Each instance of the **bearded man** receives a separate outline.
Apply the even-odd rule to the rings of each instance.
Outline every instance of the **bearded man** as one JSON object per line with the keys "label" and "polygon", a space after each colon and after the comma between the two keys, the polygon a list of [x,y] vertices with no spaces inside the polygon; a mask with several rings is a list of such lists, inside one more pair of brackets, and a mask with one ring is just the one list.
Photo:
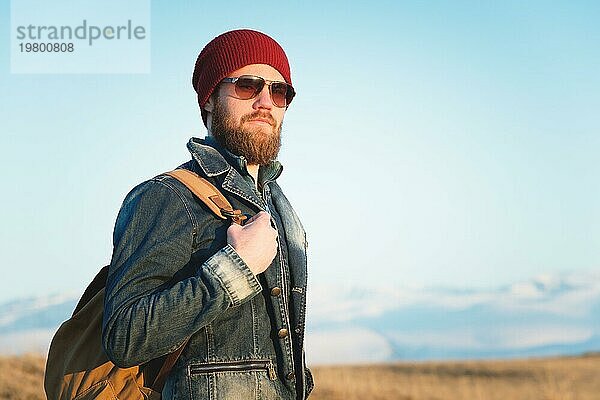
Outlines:
{"label": "bearded man", "polygon": [[299,219],[276,181],[283,169],[277,158],[283,117],[295,95],[287,55],[275,40],[260,32],[245,29],[227,32],[216,37],[203,48],[196,61],[192,82],[208,134],[205,139],[192,138],[187,145],[192,159],[179,167],[193,172],[208,180],[226,197],[233,207],[249,217],[244,225],[231,223],[218,217],[184,185],[170,175],[160,175],[135,187],[126,197],[117,218],[114,231],[114,247],[106,288],[102,339],[105,352],[116,365],[123,367],[151,363],[185,345],[162,390],[163,399],[306,399],[313,388],[313,381],[304,359],[304,337],[307,273],[306,236]]}

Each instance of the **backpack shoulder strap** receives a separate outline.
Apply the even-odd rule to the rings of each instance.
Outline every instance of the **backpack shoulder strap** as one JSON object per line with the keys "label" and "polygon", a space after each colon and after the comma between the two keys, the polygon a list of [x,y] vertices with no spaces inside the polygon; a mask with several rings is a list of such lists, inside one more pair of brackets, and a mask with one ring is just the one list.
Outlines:
{"label": "backpack shoulder strap", "polygon": [[195,173],[187,169],[179,168],[164,174],[170,176],[178,180],[186,186],[195,196],[206,204],[214,214],[223,219],[230,219],[235,223],[241,225],[246,216],[239,210],[234,210],[230,203],[216,187],[207,180]]}
{"label": "backpack shoulder strap", "polygon": [[[192,171],[183,168],[179,168],[164,174],[170,176],[176,179],[182,183],[200,200],[209,207],[212,212],[220,218],[225,219],[230,219],[237,224],[241,224],[247,217],[239,210],[234,210],[230,203],[216,187],[207,180]],[[186,345],[189,339],[186,339],[175,351],[167,356],[154,381],[152,388],[161,389],[164,385],[166,379]]]}
{"label": "backpack shoulder strap", "polygon": [[[247,217],[239,210],[234,210],[229,202],[216,187],[207,180],[195,173],[186,169],[177,169],[166,173],[182,183],[199,199],[209,207],[212,212],[220,218],[225,219],[231,219],[234,223],[241,224]],[[79,312],[97,293],[105,288],[109,267],[105,266],[98,273],[91,283],[89,284],[74,310],[73,316]],[[185,347],[189,339],[186,339],[175,351],[167,355],[153,383],[152,388],[161,391],[166,379]]]}

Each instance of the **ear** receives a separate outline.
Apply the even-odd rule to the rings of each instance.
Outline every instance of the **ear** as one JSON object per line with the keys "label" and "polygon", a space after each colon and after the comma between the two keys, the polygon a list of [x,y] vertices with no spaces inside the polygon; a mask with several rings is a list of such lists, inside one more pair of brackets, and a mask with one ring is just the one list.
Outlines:
{"label": "ear", "polygon": [[218,83],[213,90],[203,108],[206,112],[212,113],[214,109],[215,105],[216,97],[219,96],[220,86]]}
{"label": "ear", "polygon": [[211,95],[203,107],[206,112],[208,112],[212,113],[214,109],[214,96]]}

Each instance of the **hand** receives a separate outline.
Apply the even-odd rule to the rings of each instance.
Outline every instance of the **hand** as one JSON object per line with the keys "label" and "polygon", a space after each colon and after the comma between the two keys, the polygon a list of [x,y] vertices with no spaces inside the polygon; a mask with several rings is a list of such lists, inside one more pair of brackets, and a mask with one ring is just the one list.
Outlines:
{"label": "hand", "polygon": [[277,253],[277,232],[271,225],[271,220],[270,216],[267,212],[261,211],[250,219],[242,226],[233,223],[227,230],[227,241],[236,251],[241,258],[248,266],[254,275],[264,272],[270,265]]}

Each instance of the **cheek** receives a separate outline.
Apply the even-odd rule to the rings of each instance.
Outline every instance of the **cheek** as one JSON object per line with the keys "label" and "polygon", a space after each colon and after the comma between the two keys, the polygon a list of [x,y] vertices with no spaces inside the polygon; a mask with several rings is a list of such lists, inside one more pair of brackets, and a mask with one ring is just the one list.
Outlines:
{"label": "cheek", "polygon": [[282,121],[283,121],[285,112],[285,109],[283,108],[279,109],[278,107],[277,109],[273,108],[271,114],[280,125]]}
{"label": "cheek", "polygon": [[235,122],[239,122],[242,116],[252,111],[250,110],[251,111],[246,110],[238,104],[236,104],[232,102],[224,102],[223,106],[225,107],[224,110],[225,114],[229,117],[229,119]]}

